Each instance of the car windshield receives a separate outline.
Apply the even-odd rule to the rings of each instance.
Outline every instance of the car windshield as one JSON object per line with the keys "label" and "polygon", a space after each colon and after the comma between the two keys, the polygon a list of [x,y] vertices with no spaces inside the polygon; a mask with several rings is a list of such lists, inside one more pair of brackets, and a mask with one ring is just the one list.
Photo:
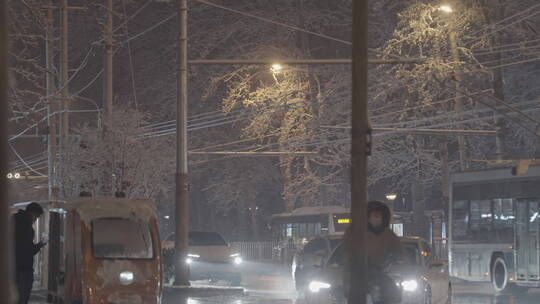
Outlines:
{"label": "car windshield", "polygon": [[227,246],[227,243],[220,234],[211,232],[190,232],[189,235],[189,245],[192,246]]}
{"label": "car windshield", "polygon": [[419,253],[418,248],[416,243],[410,243],[404,242],[403,245],[405,253],[405,257],[406,261],[405,262],[410,264],[413,265],[417,265],[419,262]]}
{"label": "car windshield", "polygon": [[94,257],[98,258],[113,259],[149,259],[153,258],[153,250],[152,239],[149,227],[145,222],[119,218],[100,218],[92,221],[93,253]]}
{"label": "car windshield", "polygon": [[331,249],[332,250],[335,248],[341,243],[342,239],[330,239],[330,243]]}

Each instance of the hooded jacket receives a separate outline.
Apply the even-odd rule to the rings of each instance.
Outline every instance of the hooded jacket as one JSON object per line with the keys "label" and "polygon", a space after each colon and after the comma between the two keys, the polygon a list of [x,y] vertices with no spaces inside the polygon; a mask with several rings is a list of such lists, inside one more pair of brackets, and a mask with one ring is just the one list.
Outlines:
{"label": "hooded jacket", "polygon": [[[379,201],[370,201],[368,204],[368,218],[371,211],[381,211],[383,214],[383,228],[378,231],[374,229],[368,224],[366,240],[368,265],[379,269],[384,269],[389,262],[403,259],[404,254],[404,250],[400,241],[396,234],[390,229],[390,225],[392,214],[390,207],[384,203]],[[355,241],[351,235],[351,227],[349,227],[345,233],[343,242],[344,242],[346,256],[346,260],[350,260],[355,258],[352,254],[352,250]],[[366,218],[366,223],[369,221]]]}

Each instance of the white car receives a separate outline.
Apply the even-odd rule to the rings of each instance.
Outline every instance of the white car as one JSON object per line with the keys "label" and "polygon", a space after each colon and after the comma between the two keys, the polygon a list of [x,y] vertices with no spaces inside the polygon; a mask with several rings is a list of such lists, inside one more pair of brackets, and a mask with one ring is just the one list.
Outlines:
{"label": "white car", "polygon": [[185,263],[189,264],[190,274],[190,281],[202,280],[221,281],[221,280],[228,281],[233,285],[240,285],[241,281],[241,268],[243,261],[239,253],[234,251],[219,233],[213,232],[189,232],[189,248],[188,254],[185,258]]}
{"label": "white car", "polygon": [[[400,237],[406,253],[406,259],[405,263],[392,267],[389,271],[389,275],[401,290],[402,294],[402,303],[413,304],[430,304],[435,303],[440,304],[451,303],[451,285],[449,279],[448,267],[446,262],[438,259],[432,255],[430,245],[424,240],[417,237]],[[309,283],[309,293],[306,294],[306,302],[310,304],[321,303],[345,302],[345,292],[343,285],[343,248],[341,244],[334,251],[328,260],[324,264],[320,266],[319,276]]]}

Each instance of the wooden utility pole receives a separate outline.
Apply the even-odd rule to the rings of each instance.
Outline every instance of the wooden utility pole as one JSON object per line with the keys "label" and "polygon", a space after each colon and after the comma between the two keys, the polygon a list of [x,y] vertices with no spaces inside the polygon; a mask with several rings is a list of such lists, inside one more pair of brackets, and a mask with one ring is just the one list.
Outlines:
{"label": "wooden utility pole", "polygon": [[367,252],[366,247],[367,219],[367,159],[371,149],[371,135],[367,109],[368,84],[368,0],[355,0],[353,4],[353,46],[352,50],[353,56],[352,94],[351,147],[351,194],[352,240],[352,245],[351,274],[350,285],[355,287],[350,288],[348,302],[356,304],[365,304],[367,300]]}
{"label": "wooden utility pole", "polygon": [[60,10],[61,20],[60,24],[61,30],[60,65],[60,76],[59,78],[60,82],[59,86],[61,89],[61,113],[59,141],[59,153],[60,157],[59,164],[59,171],[60,195],[65,196],[65,153],[69,135],[69,110],[70,106],[69,101],[69,89],[68,84],[69,80],[68,39],[68,9],[69,11],[67,0],[61,0],[61,5]]}
{"label": "wooden utility pole", "polygon": [[4,3],[0,8],[0,197],[0,242],[5,245],[0,249],[0,294],[6,303],[13,303],[13,297],[11,285],[14,280],[10,259],[10,254],[12,246],[10,242],[11,241],[9,225],[8,192],[8,181],[6,177],[8,170],[8,164],[7,153],[8,149],[7,142],[7,113],[8,109],[7,90],[7,19],[6,4]]}
{"label": "wooden utility pole", "polygon": [[[461,114],[463,111],[463,95],[460,86],[462,80],[461,73],[457,68],[455,74],[455,80],[456,92],[454,108],[458,115],[458,119],[462,120]],[[461,135],[457,137],[458,143],[460,165],[461,172],[462,171],[466,170],[468,166],[466,150],[466,144],[465,137]],[[456,32],[452,30],[449,35],[449,40],[451,48],[451,53],[453,60],[457,65],[460,61],[459,53],[457,47],[457,37]]]}
{"label": "wooden utility pole", "polygon": [[106,43],[105,48],[105,103],[105,125],[109,129],[111,121],[111,117],[113,110],[113,0],[107,0],[107,4],[106,13],[107,15],[105,27],[105,39]]}
{"label": "wooden utility pole", "polygon": [[55,94],[55,86],[53,74],[54,66],[53,62],[54,60],[53,43],[54,39],[53,22],[53,8],[47,8],[46,39],[46,82],[47,106],[48,142],[48,190],[49,200],[53,200],[53,190],[56,184],[55,174],[56,152],[57,139],[56,135],[57,129],[57,116],[54,114],[57,110]]}
{"label": "wooden utility pole", "polygon": [[178,0],[178,15],[179,21],[178,44],[177,73],[177,96],[176,131],[176,172],[175,177],[176,187],[175,204],[176,202],[175,217],[176,224],[175,235],[175,285],[189,285],[189,271],[188,266],[185,262],[188,246],[189,215],[188,174],[187,149],[187,118],[188,92],[187,79],[188,75],[187,70],[187,36],[188,14],[187,0]]}

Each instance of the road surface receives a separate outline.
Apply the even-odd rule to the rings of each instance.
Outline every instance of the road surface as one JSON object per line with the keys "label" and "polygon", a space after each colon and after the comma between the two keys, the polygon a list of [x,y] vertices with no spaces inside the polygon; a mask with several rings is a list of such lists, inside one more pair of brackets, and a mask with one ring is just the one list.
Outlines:
{"label": "road surface", "polygon": [[[209,297],[199,298],[195,297],[183,299],[166,299],[163,304],[297,304],[295,289],[287,268],[276,268],[275,266],[266,264],[247,264],[246,271],[243,275],[243,285],[246,289],[244,296],[218,297]],[[540,304],[540,290],[531,290],[526,295],[518,296],[493,296],[488,285],[484,284],[458,284],[454,286],[453,304]]]}

